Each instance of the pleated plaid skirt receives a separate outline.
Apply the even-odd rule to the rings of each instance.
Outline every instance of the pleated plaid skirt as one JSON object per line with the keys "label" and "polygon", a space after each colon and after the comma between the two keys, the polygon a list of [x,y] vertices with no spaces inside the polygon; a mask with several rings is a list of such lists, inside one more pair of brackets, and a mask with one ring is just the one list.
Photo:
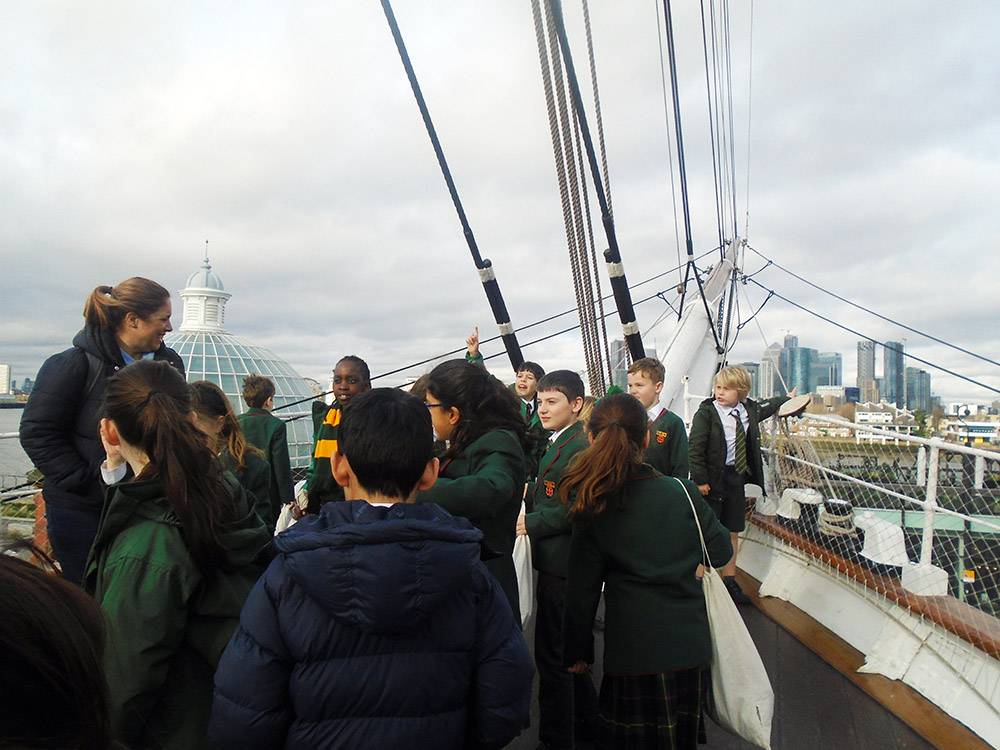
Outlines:
{"label": "pleated plaid skirt", "polygon": [[647,675],[604,675],[600,691],[596,747],[602,750],[685,750],[707,742],[702,712],[704,694],[708,684],[708,666],[700,666],[671,672]]}

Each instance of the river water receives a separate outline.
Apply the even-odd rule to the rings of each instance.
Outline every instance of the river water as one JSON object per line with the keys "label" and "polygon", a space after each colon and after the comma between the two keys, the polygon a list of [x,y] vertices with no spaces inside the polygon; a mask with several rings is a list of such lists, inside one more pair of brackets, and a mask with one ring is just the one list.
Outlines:
{"label": "river water", "polygon": [[[0,439],[0,488],[7,487],[23,482],[25,473],[31,469],[32,464],[22,449],[18,440],[15,437]],[[17,432],[23,409],[0,409],[0,434]]]}

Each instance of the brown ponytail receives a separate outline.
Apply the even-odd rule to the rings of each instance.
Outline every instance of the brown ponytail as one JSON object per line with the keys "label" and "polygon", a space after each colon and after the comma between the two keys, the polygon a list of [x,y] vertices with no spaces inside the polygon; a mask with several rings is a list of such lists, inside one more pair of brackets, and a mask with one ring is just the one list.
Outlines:
{"label": "brown ponytail", "polygon": [[242,433],[241,426],[228,398],[219,386],[207,380],[201,380],[190,384],[193,410],[203,417],[213,420],[219,417],[224,418],[220,435],[225,441],[229,452],[240,467],[244,467],[244,459],[247,453],[263,458],[265,453],[248,443]]}
{"label": "brown ponytail", "polygon": [[223,484],[220,471],[203,435],[190,420],[191,400],[189,388],[181,375],[164,361],[140,360],[124,368],[108,380],[105,396],[105,416],[114,422],[123,440],[143,451],[150,461],[135,480],[160,478],[168,502],[180,521],[192,556],[199,568],[206,574],[223,566],[227,558],[221,535],[222,527],[236,519],[237,509],[233,498]]}
{"label": "brown ponytail", "polygon": [[144,320],[150,317],[166,303],[170,296],[169,291],[159,284],[148,279],[140,277],[133,277],[114,286],[97,286],[86,300],[83,314],[87,324],[115,332],[120,328],[129,312],[134,313]]}
{"label": "brown ponytail", "polygon": [[643,446],[648,427],[648,415],[637,398],[620,392],[600,399],[595,405],[588,424],[588,430],[593,440],[591,447],[581,453],[563,475],[558,487],[558,495],[561,502],[567,505],[574,498],[567,516],[574,522],[588,522],[604,511],[609,500],[615,499],[621,502],[625,482],[637,474],[643,463]]}

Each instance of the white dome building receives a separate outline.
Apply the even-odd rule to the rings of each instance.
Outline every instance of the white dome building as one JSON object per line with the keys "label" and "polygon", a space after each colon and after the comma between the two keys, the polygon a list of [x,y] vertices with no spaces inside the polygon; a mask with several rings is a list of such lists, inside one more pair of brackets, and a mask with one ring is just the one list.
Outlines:
{"label": "white dome building", "polygon": [[207,254],[201,268],[189,277],[185,288],[179,292],[183,305],[180,329],[165,336],[165,343],[176,351],[184,361],[188,381],[207,380],[218,384],[226,394],[237,414],[248,410],[242,398],[242,381],[245,376],[255,373],[269,377],[275,384],[275,415],[287,422],[291,464],[296,478],[302,478],[311,461],[313,434],[311,415],[312,401],[316,396],[309,383],[286,362],[271,352],[224,330],[225,305],[232,295],[224,290],[221,280],[212,270]]}

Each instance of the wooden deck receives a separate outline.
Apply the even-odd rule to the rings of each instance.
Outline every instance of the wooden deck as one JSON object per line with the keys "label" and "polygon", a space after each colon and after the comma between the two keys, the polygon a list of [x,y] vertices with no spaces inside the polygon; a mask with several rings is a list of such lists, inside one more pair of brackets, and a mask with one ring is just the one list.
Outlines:
{"label": "wooden deck", "polygon": [[[775,715],[772,727],[772,749],[777,750],[799,750],[816,747],[825,750],[884,748],[903,750],[922,750],[932,748],[984,748],[988,747],[907,687],[877,676],[853,674],[863,659],[860,655],[819,625],[784,602],[764,598],[741,610],[770,676],[775,693]],[[730,735],[708,721],[708,750],[750,750],[753,746]],[[538,746],[537,727],[537,676],[532,707],[532,727],[510,744],[509,748],[534,750]],[[920,731],[933,739],[928,741],[882,705],[879,700],[895,705],[904,703],[909,711],[925,718]],[[740,574],[745,589],[755,595],[759,583]],[[529,644],[533,644],[533,620],[529,622],[524,634]],[[794,635],[779,626],[765,611],[788,624]],[[815,653],[810,647],[820,650],[835,664],[836,668]],[[877,700],[869,694],[873,683],[882,693]],[[601,666],[595,664],[595,683],[599,686]],[[601,654],[604,646],[598,633],[597,654]],[[589,750],[590,744],[578,743],[579,750]]]}

